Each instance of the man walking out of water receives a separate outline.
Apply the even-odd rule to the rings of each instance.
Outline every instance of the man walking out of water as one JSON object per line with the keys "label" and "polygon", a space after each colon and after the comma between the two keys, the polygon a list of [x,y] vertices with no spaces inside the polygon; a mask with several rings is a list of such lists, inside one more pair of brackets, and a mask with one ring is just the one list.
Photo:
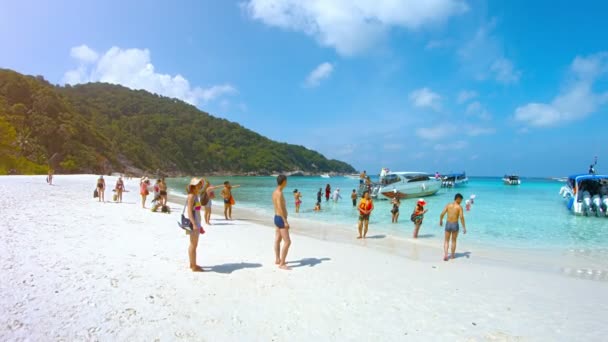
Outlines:
{"label": "man walking out of water", "polygon": [[463,197],[459,192],[455,196],[454,201],[445,207],[440,216],[440,226],[443,226],[443,217],[447,212],[447,220],[445,228],[444,253],[444,261],[448,261],[448,248],[451,239],[451,258],[455,259],[455,252],[459,230],[458,220],[462,223],[463,229],[463,234],[466,234],[466,226],[463,211],[461,204]]}
{"label": "man walking out of water", "polygon": [[[285,200],[283,194],[283,190],[287,184],[287,178],[284,174],[277,177],[277,187],[272,195],[272,199],[275,211],[274,222],[276,227],[274,248],[275,252],[275,263],[282,269],[287,270],[291,269],[286,264],[286,259],[291,243],[289,232],[290,227],[287,218],[287,213]],[[281,242],[283,242],[283,247],[281,251]]]}

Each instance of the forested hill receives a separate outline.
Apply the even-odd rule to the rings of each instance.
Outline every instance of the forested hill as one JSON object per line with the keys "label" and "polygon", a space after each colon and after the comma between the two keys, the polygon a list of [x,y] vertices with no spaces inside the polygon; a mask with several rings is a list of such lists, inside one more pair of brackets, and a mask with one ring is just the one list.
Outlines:
{"label": "forested hill", "polygon": [[141,90],[137,91],[116,85],[97,83],[61,87],[52,85],[41,77],[26,76],[10,70],[0,69],[0,175],[10,171],[20,173],[41,173],[49,165],[59,172],[87,172],[97,173],[120,172],[161,172],[169,174],[195,174],[218,172],[241,174],[300,170],[306,172],[354,172],[353,167],[341,161],[329,160],[319,153],[299,146],[275,142],[237,124],[215,117],[179,100],[160,96]]}

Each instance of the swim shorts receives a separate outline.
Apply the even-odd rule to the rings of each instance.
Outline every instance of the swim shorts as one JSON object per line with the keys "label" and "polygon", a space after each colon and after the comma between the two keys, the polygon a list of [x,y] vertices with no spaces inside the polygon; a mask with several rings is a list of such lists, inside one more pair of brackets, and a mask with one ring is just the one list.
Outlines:
{"label": "swim shorts", "polygon": [[224,199],[224,204],[229,204],[230,203],[230,199],[228,198],[229,199]]}
{"label": "swim shorts", "polygon": [[284,229],[285,228],[285,224],[282,217],[278,215],[275,215],[274,218],[274,223],[276,227],[280,229]]}
{"label": "swim shorts", "polygon": [[359,216],[359,221],[369,221],[370,215],[371,214],[365,214],[367,215],[361,214]]}
{"label": "swim shorts", "polygon": [[458,232],[459,230],[459,226],[458,222],[446,222],[445,231],[448,232]]}

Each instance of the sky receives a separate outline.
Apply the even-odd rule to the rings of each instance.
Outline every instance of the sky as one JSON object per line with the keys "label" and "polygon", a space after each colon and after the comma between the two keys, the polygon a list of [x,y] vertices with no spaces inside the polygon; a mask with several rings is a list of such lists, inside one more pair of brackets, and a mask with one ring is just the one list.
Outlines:
{"label": "sky", "polygon": [[373,0],[364,0],[118,1],[0,1],[0,68],[9,68],[25,74],[40,75],[57,85],[103,81],[182,99],[215,116],[233,121],[274,140],[305,146],[374,174],[384,167],[401,171],[451,172],[465,171],[470,175],[488,176],[515,173],[525,176],[561,176],[586,171],[596,155],[598,170],[608,173],[608,25],[608,2],[592,1]]}

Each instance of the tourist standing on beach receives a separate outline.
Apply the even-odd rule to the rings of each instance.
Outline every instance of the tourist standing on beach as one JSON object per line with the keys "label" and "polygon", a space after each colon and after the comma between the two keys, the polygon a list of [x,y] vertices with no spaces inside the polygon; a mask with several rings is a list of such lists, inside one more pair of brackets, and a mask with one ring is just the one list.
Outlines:
{"label": "tourist standing on beach", "polygon": [[351,196],[353,207],[356,207],[357,205],[357,197],[358,197],[355,189],[354,188],[351,194]]}
{"label": "tourist standing on beach", "polygon": [[100,176],[97,181],[98,201],[101,202],[105,202],[104,194],[105,190],[105,181],[102,174]]}
{"label": "tourist standing on beach", "polygon": [[122,194],[124,190],[124,182],[122,178],[122,176],[119,176],[118,180],[116,181],[115,188],[117,200],[120,204],[122,201]]}
{"label": "tourist standing on beach", "polygon": [[340,194],[340,189],[338,188],[334,191],[333,196],[333,200],[336,204],[338,201],[338,200],[342,198]]}
{"label": "tourist standing on beach", "polygon": [[218,186],[213,186],[206,180],[204,181],[205,185],[201,193],[201,203],[204,207],[204,218],[206,224],[211,225],[210,221],[210,217],[212,212],[212,200],[215,199],[215,194],[214,190],[220,187]]}
{"label": "tourist standing on beach", "polygon": [[147,177],[143,177],[140,183],[140,193],[142,200],[142,208],[146,209],[145,208],[145,202],[148,195],[149,194],[148,187],[150,183],[149,179]]}
{"label": "tourist standing on beach", "polygon": [[327,184],[325,190],[325,195],[326,201],[330,201],[329,200],[331,193],[331,188],[330,184]]}
{"label": "tourist standing on beach", "polygon": [[399,212],[400,201],[398,197],[396,196],[391,200],[392,206],[391,212],[392,216],[392,223],[396,223],[398,222]]}
{"label": "tourist standing on beach", "polygon": [[374,208],[372,200],[370,196],[369,191],[364,191],[362,198],[359,204],[359,213],[360,213],[359,217],[358,230],[359,234],[358,239],[365,239],[368,231],[369,219],[372,212]]}
{"label": "tourist standing on beach", "polygon": [[446,205],[440,216],[440,226],[443,226],[443,217],[447,212],[447,220],[445,228],[444,253],[444,261],[448,261],[448,248],[451,239],[451,244],[452,259],[454,259],[459,229],[458,221],[462,222],[463,230],[463,234],[466,234],[466,228],[463,210],[462,209],[461,204],[463,197],[460,193],[457,193],[454,198],[454,202]]}
{"label": "tourist standing on beach", "polygon": [[159,183],[159,187],[160,201],[162,206],[166,206],[167,204],[168,195],[167,192],[167,186],[164,178],[161,178]]}
{"label": "tourist standing on beach", "polygon": [[201,179],[197,178],[192,178],[187,188],[187,194],[188,192],[186,208],[191,225],[191,230],[188,231],[190,241],[188,251],[190,269],[194,272],[203,272],[203,268],[196,264],[197,256],[197,247],[200,234],[204,234],[205,232],[201,223],[201,203],[198,195],[203,187],[203,183]]}
{"label": "tourist standing on beach", "polygon": [[417,238],[418,236],[419,231],[424,218],[424,214],[429,210],[424,208],[425,204],[427,203],[423,199],[419,199],[417,202],[416,207],[412,215],[412,221],[413,221],[415,225],[413,234],[413,238]]}
{"label": "tourist standing on beach", "polygon": [[[282,269],[289,270],[290,268],[286,264],[286,259],[291,243],[289,231],[290,226],[287,220],[287,213],[285,200],[283,194],[283,190],[287,184],[287,178],[284,174],[277,177],[277,187],[272,195],[272,199],[275,211],[274,222],[276,227],[274,247],[275,255],[275,263]],[[281,251],[281,242],[283,242],[283,247]]]}
{"label": "tourist standing on beach", "polygon": [[302,203],[301,199],[302,195],[296,188],[293,193],[294,193],[294,196],[296,213],[299,213],[299,210]]}
{"label": "tourist standing on beach", "polygon": [[225,219],[228,220],[232,220],[232,207],[235,203],[234,197],[233,196],[231,192],[232,189],[235,188],[239,187],[241,185],[231,185],[229,181],[225,181],[224,183],[224,187],[221,192],[224,202],[224,211]]}
{"label": "tourist standing on beach", "polygon": [[49,168],[48,173],[47,179],[47,183],[50,185],[52,185],[53,175],[54,172],[52,168]]}

